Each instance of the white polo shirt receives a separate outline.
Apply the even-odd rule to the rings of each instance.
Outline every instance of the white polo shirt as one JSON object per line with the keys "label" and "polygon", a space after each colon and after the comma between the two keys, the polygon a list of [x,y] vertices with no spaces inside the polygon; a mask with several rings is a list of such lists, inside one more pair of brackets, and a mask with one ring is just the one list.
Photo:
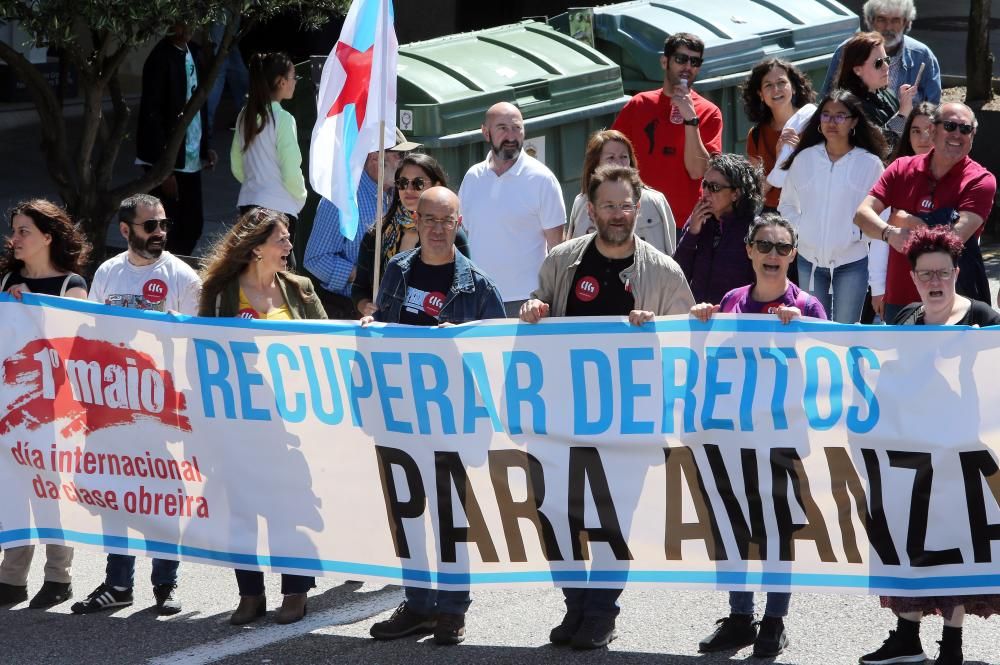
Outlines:
{"label": "white polo shirt", "polygon": [[462,182],[459,192],[463,225],[467,232],[471,257],[474,263],[494,280],[505,302],[528,299],[537,286],[539,269],[547,253],[544,231],[564,225],[567,219],[561,186],[551,171],[544,164],[522,151],[514,165],[500,177],[490,169],[487,160],[471,167]]}

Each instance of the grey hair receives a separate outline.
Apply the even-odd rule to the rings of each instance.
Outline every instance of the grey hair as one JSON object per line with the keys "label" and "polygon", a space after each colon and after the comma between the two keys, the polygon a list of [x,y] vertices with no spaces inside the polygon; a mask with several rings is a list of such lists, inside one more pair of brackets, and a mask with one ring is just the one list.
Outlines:
{"label": "grey hair", "polygon": [[896,14],[902,14],[907,23],[906,32],[908,32],[912,23],[916,17],[916,9],[913,0],[867,0],[863,7],[863,12],[866,23],[869,29],[873,30],[874,21],[877,13]]}
{"label": "grey hair", "polygon": [[945,107],[956,106],[961,108],[968,112],[972,119],[972,124],[974,128],[978,128],[978,122],[974,112],[970,107],[963,103],[959,102],[943,102],[935,108],[930,117],[932,122],[935,124],[941,120],[943,114],[946,109]]}
{"label": "grey hair", "polygon": [[762,189],[763,173],[760,167],[752,163],[744,156],[730,153],[715,154],[709,159],[707,168],[719,172],[740,195],[739,199],[734,203],[734,214],[739,218],[753,218],[761,208],[763,200]]}
{"label": "grey hair", "polygon": [[138,210],[141,207],[155,208],[162,205],[161,200],[154,196],[147,194],[136,194],[123,200],[120,205],[118,213],[119,220],[126,223],[131,223],[136,219]]}

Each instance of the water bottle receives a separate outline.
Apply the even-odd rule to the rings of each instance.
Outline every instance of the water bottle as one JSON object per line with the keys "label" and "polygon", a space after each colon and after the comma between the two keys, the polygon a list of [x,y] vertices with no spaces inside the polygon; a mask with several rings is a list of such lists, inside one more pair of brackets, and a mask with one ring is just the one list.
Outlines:
{"label": "water bottle", "polygon": [[[684,119],[681,113],[675,104],[672,103],[671,107],[670,120],[672,124],[683,124]],[[682,77],[680,80],[679,86],[684,94],[686,94],[688,90],[688,79]]]}

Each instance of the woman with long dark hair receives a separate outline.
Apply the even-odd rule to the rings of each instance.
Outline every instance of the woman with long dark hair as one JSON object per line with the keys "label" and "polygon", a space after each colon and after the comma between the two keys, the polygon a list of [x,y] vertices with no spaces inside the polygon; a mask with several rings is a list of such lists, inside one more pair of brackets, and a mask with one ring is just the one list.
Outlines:
{"label": "woman with long dark hair", "polygon": [[856,323],[860,319],[869,281],[868,262],[868,243],[853,223],[854,213],[884,169],[885,139],[875,126],[867,119],[859,99],[847,90],[833,90],[821,100],[798,145],[785,166],[788,172],[779,202],[779,212],[795,226],[799,234],[798,267],[800,284],[819,299],[832,320],[843,323]]}

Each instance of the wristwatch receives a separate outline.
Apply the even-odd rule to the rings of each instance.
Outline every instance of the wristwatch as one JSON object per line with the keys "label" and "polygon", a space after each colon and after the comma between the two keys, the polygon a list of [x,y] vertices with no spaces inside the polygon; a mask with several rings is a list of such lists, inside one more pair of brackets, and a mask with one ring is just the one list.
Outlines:
{"label": "wristwatch", "polygon": [[700,119],[697,116],[689,120],[684,120],[683,123],[684,125],[697,127],[700,123]]}

